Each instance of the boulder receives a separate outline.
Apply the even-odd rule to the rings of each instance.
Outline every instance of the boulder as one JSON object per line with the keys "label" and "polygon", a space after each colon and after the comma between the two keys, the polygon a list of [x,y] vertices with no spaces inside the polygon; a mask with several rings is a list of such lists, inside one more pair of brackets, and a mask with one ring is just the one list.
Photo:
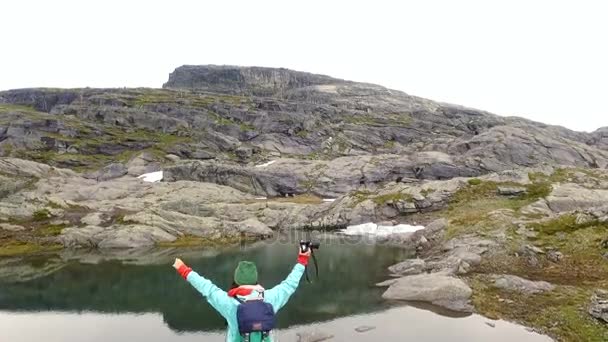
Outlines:
{"label": "boulder", "polygon": [[504,186],[499,186],[497,191],[499,195],[506,196],[518,196],[526,193],[527,192],[526,188],[522,187]]}
{"label": "boulder", "polygon": [[[145,152],[139,154],[130,160],[126,165],[129,175],[135,176],[139,176],[143,174],[159,171],[162,169],[160,164],[154,156],[151,153]],[[176,155],[172,157],[177,157]]]}
{"label": "boulder", "polygon": [[105,181],[120,177],[121,177],[127,174],[128,170],[126,166],[120,163],[112,163],[93,173],[87,174],[83,177],[90,179],[94,179],[98,181]]}
{"label": "boulder", "polygon": [[563,258],[563,254],[561,252],[553,250],[551,250],[547,252],[547,259],[555,263],[556,263],[560,262]]}
{"label": "boulder", "polygon": [[152,246],[160,242],[170,242],[176,240],[176,237],[163,230],[154,227],[139,225],[131,225],[118,229],[114,229],[110,231],[106,232],[99,243],[97,245],[98,248],[136,248]]}
{"label": "boulder", "polygon": [[608,324],[608,291],[602,290],[596,290],[592,296],[590,305],[588,311],[590,315],[607,324]]}
{"label": "boulder", "polygon": [[522,214],[529,215],[538,215],[547,216],[553,214],[553,213],[546,200],[544,199],[539,199],[539,200],[527,206],[526,206],[519,210]]}
{"label": "boulder", "polygon": [[494,277],[494,286],[500,289],[522,293],[527,294],[535,294],[542,293],[548,291],[552,291],[556,286],[544,281],[532,281],[512,275],[499,275]]}
{"label": "boulder", "polygon": [[387,269],[394,275],[399,276],[413,275],[422,273],[425,269],[426,264],[424,260],[420,259],[409,259],[411,260],[406,260],[400,263],[391,266]]}
{"label": "boulder", "polygon": [[0,223],[0,230],[2,230],[14,232],[24,231],[25,229],[24,227],[7,223]]}
{"label": "boulder", "polygon": [[437,273],[431,274],[423,274],[407,276],[396,280],[386,291],[382,296],[384,299],[427,302],[453,310],[465,312],[471,312],[472,308],[469,302],[472,292],[469,286],[463,281],[457,278],[443,274]]}
{"label": "boulder", "polygon": [[551,210],[557,213],[568,212],[578,210],[583,210],[595,207],[603,207],[608,201],[608,190],[596,189],[588,189],[576,184],[571,183],[556,185],[550,195],[546,199]]}

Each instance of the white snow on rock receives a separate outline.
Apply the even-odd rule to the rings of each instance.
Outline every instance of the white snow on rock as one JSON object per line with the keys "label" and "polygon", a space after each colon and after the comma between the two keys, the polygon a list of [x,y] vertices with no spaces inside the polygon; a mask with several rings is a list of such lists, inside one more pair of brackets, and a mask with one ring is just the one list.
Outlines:
{"label": "white snow on rock", "polygon": [[267,197],[257,197],[254,199],[259,200],[267,200]]}
{"label": "white snow on rock", "polygon": [[423,226],[414,226],[405,224],[401,224],[393,226],[384,226],[373,223],[366,223],[362,224],[349,226],[345,229],[341,230],[341,233],[347,235],[363,235],[384,236],[388,236],[393,234],[397,234],[412,233],[426,228]]}
{"label": "white snow on rock", "polygon": [[273,160],[263,164],[258,165],[254,166],[258,168],[265,167],[266,167],[275,163],[276,161],[277,160]]}
{"label": "white snow on rock", "polygon": [[323,202],[333,202],[337,200],[335,198],[331,199],[333,198],[326,198],[328,199],[323,199]]}
{"label": "white snow on rock", "polygon": [[137,177],[137,178],[141,179],[145,182],[158,182],[162,180],[163,178],[163,171],[156,171],[158,172],[154,172],[143,174]]}

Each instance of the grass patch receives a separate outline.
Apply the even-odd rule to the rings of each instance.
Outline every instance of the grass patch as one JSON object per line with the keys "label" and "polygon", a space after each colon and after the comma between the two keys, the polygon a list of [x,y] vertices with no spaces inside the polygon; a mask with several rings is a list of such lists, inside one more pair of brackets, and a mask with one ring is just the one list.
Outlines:
{"label": "grass patch", "polygon": [[393,203],[397,202],[402,201],[413,203],[414,201],[412,194],[398,192],[396,193],[391,193],[377,196],[372,199],[373,202],[377,204],[382,205],[389,203]]}
{"label": "grass patch", "polygon": [[490,229],[497,225],[497,222],[492,222],[487,215],[491,212],[500,209],[509,209],[514,211],[515,216],[519,215],[518,211],[522,208],[549,194],[551,188],[549,184],[542,182],[525,185],[527,192],[519,196],[513,197],[498,196],[498,186],[510,186],[525,187],[520,184],[508,182],[499,183],[491,181],[484,181],[476,178],[468,179],[468,185],[458,190],[451,198],[447,209],[444,214],[450,222],[446,235],[448,237],[453,237],[461,233],[473,232],[485,229]]}
{"label": "grass patch", "polygon": [[395,147],[396,142],[393,140],[387,140],[383,145],[383,147],[387,149],[391,149]]}
{"label": "grass patch", "polygon": [[483,182],[480,179],[476,178],[472,178],[467,181],[469,185],[474,186],[480,185]]}
{"label": "grass patch", "polygon": [[32,254],[51,251],[55,251],[61,249],[63,246],[54,244],[52,245],[43,245],[35,243],[30,242],[12,241],[7,242],[0,245],[0,256],[12,256],[26,254]]}
{"label": "grass patch", "polygon": [[38,235],[46,237],[52,236],[56,236],[60,235],[63,229],[67,227],[65,224],[55,225],[50,224],[39,228],[37,232]]}
{"label": "grass patch", "polygon": [[286,203],[309,204],[319,204],[323,203],[323,199],[317,196],[310,194],[301,194],[303,195],[298,195],[291,197],[277,197],[271,198],[267,200],[260,200],[262,201],[281,202]]}
{"label": "grass patch", "polygon": [[547,175],[540,172],[532,172],[528,174],[529,178],[532,182],[564,183],[572,182],[579,183],[579,180],[576,173],[581,173],[595,181],[608,181],[608,174],[602,172],[598,170],[593,169],[573,168],[561,168],[554,170],[553,174]]}
{"label": "grass patch", "polygon": [[48,219],[52,216],[51,215],[48,209],[43,208],[43,209],[36,210],[33,214],[33,220],[36,221],[43,221]]}
{"label": "grass patch", "polygon": [[577,219],[575,215],[566,214],[568,215],[563,215],[555,219],[548,221],[540,222],[536,222],[529,225],[531,229],[532,228],[540,233],[544,234],[551,235],[555,234],[559,232],[571,233],[575,231],[580,229],[584,229],[590,227],[602,227],[608,229],[608,223],[603,223],[596,220],[592,220],[587,222],[577,223]]}

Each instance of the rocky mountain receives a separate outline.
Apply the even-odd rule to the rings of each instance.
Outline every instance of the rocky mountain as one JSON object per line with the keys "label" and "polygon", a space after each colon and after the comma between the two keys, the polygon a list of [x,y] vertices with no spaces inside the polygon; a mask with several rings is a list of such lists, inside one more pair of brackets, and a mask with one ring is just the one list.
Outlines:
{"label": "rocky mountain", "polygon": [[[608,274],[608,129],[584,133],[513,117],[501,117],[483,111],[427,100],[383,87],[283,69],[222,66],[185,66],[175,69],[162,89],[23,89],[0,92],[0,256],[67,248],[93,248],[104,251],[141,247],[223,244],[241,240],[264,239],[290,229],[331,229],[368,222],[424,224],[428,228],[415,233],[392,236],[390,242],[415,251],[419,259],[407,260],[388,269],[397,278],[386,282],[385,298],[425,301],[456,310],[477,310],[489,316],[520,321],[567,341],[608,339],[608,329],[590,316],[605,320],[608,310],[604,305]],[[135,176],[163,169],[164,182],[147,184]],[[546,308],[548,315],[533,308]]]}
{"label": "rocky mountain", "polygon": [[[521,167],[548,165],[568,165],[602,169],[608,164],[605,131],[600,130],[592,134],[574,132],[561,127],[549,126],[519,118],[501,117],[486,112],[431,101],[375,85],[351,82],[284,69],[205,66],[182,66],[173,72],[163,89],[25,89],[0,92],[0,155],[22,158],[80,171],[95,171],[111,163],[126,163],[137,154],[148,152],[149,162],[169,164],[175,157],[164,158],[168,154],[184,159],[199,161],[181,163],[172,169],[173,179],[193,179],[193,175],[178,170],[216,164],[230,178],[246,173],[255,163],[285,158],[285,165],[296,161],[308,167],[294,169],[294,179],[286,186],[263,184],[258,190],[244,189],[257,194],[304,193],[312,190],[306,179],[312,168],[318,174],[330,175],[324,181],[333,182],[334,168],[352,170],[347,185],[329,190],[313,186],[314,193],[321,195],[344,194],[361,184],[370,185],[407,178],[424,179],[447,179],[459,176],[471,176]],[[376,164],[387,165],[384,171],[377,171]],[[215,160],[200,165],[200,160]]]}

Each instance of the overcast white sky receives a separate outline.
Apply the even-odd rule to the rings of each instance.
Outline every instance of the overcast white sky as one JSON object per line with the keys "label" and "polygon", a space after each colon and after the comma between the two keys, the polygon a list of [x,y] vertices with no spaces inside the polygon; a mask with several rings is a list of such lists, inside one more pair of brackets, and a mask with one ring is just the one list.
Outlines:
{"label": "overcast white sky", "polygon": [[578,130],[592,131],[608,124],[607,94],[608,84],[608,1],[478,0],[365,1],[261,1],[210,1],[46,0],[0,0],[0,47],[0,89],[31,87],[160,87],[174,68],[184,64],[221,64],[284,67],[358,81],[372,82],[427,98],[483,109],[502,115],[517,115]]}

